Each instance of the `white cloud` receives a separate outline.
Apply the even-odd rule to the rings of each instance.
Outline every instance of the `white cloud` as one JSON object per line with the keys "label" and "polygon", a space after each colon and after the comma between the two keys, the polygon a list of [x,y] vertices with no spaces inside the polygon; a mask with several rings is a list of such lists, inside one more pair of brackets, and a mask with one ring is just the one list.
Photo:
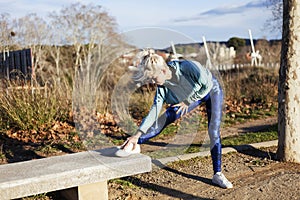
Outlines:
{"label": "white cloud", "polygon": [[[221,19],[226,16],[231,15],[231,16],[238,15],[242,15],[245,13],[252,12],[256,12],[265,8],[265,4],[263,0],[258,0],[260,1],[253,1],[243,4],[231,4],[225,5],[204,11],[200,13],[192,15],[192,16],[177,18],[173,19],[172,21],[176,23],[182,23],[200,20],[205,20],[213,18],[220,19]],[[221,23],[224,20],[220,20]]]}
{"label": "white cloud", "polygon": [[219,15],[235,14],[240,14],[244,12],[248,11],[252,9],[260,9],[264,7],[265,7],[265,3],[262,1],[252,1],[250,2],[245,4],[239,5],[233,5],[225,7],[223,7],[212,9],[208,11],[201,13],[200,12],[200,16],[204,16]]}

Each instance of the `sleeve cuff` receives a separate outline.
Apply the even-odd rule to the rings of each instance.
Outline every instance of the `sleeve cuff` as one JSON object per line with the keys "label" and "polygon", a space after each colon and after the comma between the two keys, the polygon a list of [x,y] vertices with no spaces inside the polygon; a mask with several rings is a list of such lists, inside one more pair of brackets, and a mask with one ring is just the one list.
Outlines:
{"label": "sleeve cuff", "polygon": [[144,136],[145,134],[145,132],[140,129],[137,130],[140,131]]}

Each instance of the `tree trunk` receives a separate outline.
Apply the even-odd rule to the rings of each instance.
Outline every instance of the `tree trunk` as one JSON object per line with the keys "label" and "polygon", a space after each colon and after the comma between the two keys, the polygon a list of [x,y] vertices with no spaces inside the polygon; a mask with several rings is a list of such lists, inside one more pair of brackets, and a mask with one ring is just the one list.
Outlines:
{"label": "tree trunk", "polygon": [[300,163],[300,27],[300,0],[283,0],[283,28],[282,39],[281,62],[279,73],[278,98],[278,135],[279,137],[277,154],[279,159],[283,161]]}

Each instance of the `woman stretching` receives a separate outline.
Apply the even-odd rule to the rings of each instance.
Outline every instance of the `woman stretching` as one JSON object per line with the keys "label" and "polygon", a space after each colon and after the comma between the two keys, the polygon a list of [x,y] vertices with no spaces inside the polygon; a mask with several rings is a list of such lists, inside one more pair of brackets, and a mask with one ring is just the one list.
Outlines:
{"label": "woman stretching", "polygon": [[[210,139],[210,148],[214,174],[212,180],[213,183],[218,185],[223,188],[232,188],[233,186],[221,172],[221,153],[220,127],[222,116],[223,96],[223,92],[218,81],[209,70],[200,65],[198,62],[185,60],[176,60],[166,63],[164,58],[155,53],[154,50],[145,50],[143,54],[141,61],[138,67],[138,73],[133,77],[137,81],[151,81],[157,85],[156,93],[153,104],[148,114],[143,120],[139,128],[133,136],[129,137],[121,147],[120,151],[125,151],[130,154],[140,152],[140,147],[139,145],[160,134],[165,127],[187,113],[191,111],[201,104],[205,102],[208,118],[208,132]],[[163,114],[159,116],[163,103],[171,104]]]}

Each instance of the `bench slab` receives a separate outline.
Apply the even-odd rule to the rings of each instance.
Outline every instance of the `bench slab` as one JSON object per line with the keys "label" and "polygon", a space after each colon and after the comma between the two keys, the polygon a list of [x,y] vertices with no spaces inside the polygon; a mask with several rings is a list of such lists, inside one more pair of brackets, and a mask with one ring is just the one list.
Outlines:
{"label": "bench slab", "polygon": [[23,197],[54,191],[96,183],[105,182],[108,180],[147,172],[151,171],[151,158],[142,154],[137,154],[122,158],[113,156],[116,148],[109,148],[100,150],[83,152],[34,160],[2,165],[0,165],[0,193],[1,199],[10,199]]}

